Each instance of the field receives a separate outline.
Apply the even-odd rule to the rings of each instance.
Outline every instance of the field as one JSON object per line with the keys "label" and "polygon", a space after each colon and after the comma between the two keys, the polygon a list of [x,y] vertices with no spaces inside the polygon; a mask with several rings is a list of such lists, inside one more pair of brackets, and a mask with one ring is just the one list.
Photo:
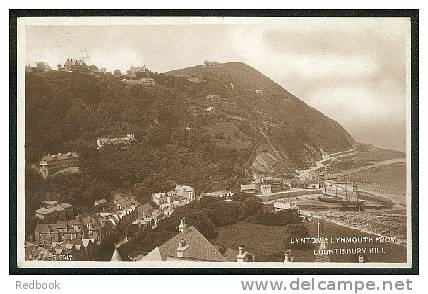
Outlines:
{"label": "field", "polygon": [[[285,226],[265,226],[244,222],[240,222],[235,224],[218,228],[218,237],[212,242],[222,245],[227,248],[236,249],[241,245],[246,245],[247,250],[254,255],[256,261],[275,261],[279,262],[283,261],[287,233],[290,228],[297,225],[292,224]],[[367,250],[374,247],[383,248],[384,253],[367,254],[368,262],[384,262],[388,263],[397,262],[406,262],[406,248],[397,244],[387,243],[380,244],[376,243],[365,244],[357,243],[335,244],[332,243],[327,245],[327,249],[352,248],[359,248],[363,247]],[[327,238],[344,237],[362,237],[375,236],[370,234],[335,224],[331,222],[322,221],[322,230]],[[316,260],[314,249],[318,249],[319,244],[314,244],[305,249],[296,249],[291,251],[296,262],[312,262]],[[334,254],[329,256],[330,262],[355,262],[355,254]],[[313,221],[304,223],[304,225],[308,230],[310,237],[317,237],[317,223]]]}

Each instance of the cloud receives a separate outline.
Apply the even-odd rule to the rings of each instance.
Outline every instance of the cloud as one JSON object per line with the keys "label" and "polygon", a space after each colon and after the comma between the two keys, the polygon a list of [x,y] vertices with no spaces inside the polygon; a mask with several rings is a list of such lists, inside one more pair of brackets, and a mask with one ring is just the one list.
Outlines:
{"label": "cloud", "polygon": [[[221,24],[175,25],[159,25],[31,26],[26,29],[27,40],[26,61],[46,61],[54,65],[70,57],[77,58],[85,48],[89,54],[88,62],[113,70],[117,68],[124,71],[131,65],[146,65],[154,71],[163,72],[174,69],[201,64],[204,59],[216,59],[222,62],[231,61],[242,61],[264,73],[296,96],[339,122],[359,140],[397,147],[402,141],[402,133],[393,131],[405,128],[406,73],[406,44],[409,39],[409,20],[403,18],[268,18],[261,23],[253,24],[252,19],[241,21],[237,24],[228,24],[223,18]],[[382,132],[375,132],[376,128],[381,128]]]}

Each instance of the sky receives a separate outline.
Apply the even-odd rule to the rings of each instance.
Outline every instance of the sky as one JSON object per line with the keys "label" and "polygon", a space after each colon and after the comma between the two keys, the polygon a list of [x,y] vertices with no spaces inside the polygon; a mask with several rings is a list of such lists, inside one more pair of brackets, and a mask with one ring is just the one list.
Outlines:
{"label": "sky", "polygon": [[53,67],[69,58],[85,58],[87,64],[92,64],[112,70],[117,69],[124,71],[131,65],[146,65],[151,71],[162,72],[202,64],[205,59],[223,62],[236,61],[244,62],[260,71],[309,105],[317,109],[338,122],[358,141],[405,152],[406,132],[406,66],[410,33],[410,21],[404,18],[308,18],[250,19],[206,18],[193,21],[183,17],[175,21],[161,21],[156,18],[142,18],[138,21],[113,22],[108,19],[99,19],[95,22],[85,21],[71,22],[70,18],[64,21],[41,22],[25,26],[25,64],[44,60]]}

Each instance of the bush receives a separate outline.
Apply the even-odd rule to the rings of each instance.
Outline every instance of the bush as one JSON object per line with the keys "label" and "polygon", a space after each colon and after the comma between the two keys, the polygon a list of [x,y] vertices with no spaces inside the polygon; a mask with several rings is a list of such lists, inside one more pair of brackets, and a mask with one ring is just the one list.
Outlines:
{"label": "bush", "polygon": [[262,203],[260,198],[255,196],[253,196],[246,198],[243,202],[243,203],[246,207],[246,211],[248,216],[252,216],[256,215],[263,210],[263,203]]}

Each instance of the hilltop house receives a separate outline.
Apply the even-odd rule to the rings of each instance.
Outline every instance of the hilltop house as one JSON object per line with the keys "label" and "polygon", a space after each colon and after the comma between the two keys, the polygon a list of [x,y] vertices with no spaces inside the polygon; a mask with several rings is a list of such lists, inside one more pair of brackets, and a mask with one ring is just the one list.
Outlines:
{"label": "hilltop house", "polygon": [[221,67],[221,63],[218,62],[214,60],[215,61],[211,61],[205,60],[204,63],[204,67]]}
{"label": "hilltop house", "polygon": [[86,72],[88,71],[88,67],[84,61],[70,58],[68,58],[65,63],[64,66],[64,70],[68,72]]}
{"label": "hilltop house", "polygon": [[47,62],[35,62],[34,64],[30,64],[25,66],[25,70],[26,72],[41,73],[45,73],[52,70],[52,69]]}
{"label": "hilltop house", "polygon": [[78,172],[79,164],[79,157],[76,152],[68,152],[63,154],[61,153],[54,155],[49,154],[43,157],[42,158],[39,164],[40,168],[39,170],[43,178],[46,178],[53,175],[58,172],[67,168],[75,168]]}
{"label": "hilltop house", "polygon": [[147,69],[145,65],[141,66],[134,66],[132,64],[129,70],[127,70],[127,76],[130,78],[140,78],[147,75],[148,70]]}

